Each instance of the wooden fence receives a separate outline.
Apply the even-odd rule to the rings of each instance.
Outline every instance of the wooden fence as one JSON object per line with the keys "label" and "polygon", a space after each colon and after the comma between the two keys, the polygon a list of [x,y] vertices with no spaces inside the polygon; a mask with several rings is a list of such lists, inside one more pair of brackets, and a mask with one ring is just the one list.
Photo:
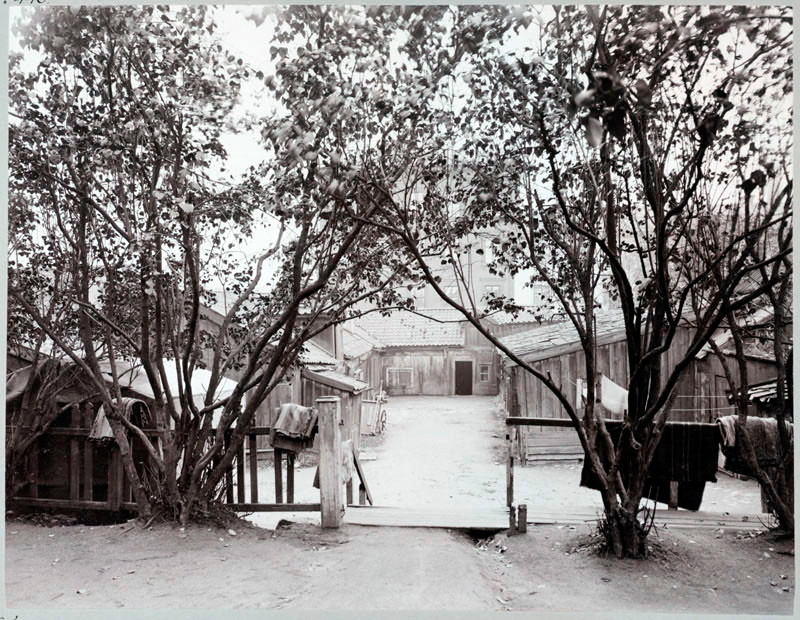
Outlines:
{"label": "wooden fence", "polygon": [[[90,427],[81,427],[77,418],[73,418],[78,427],[65,428],[51,427],[29,449],[29,482],[20,493],[9,499],[9,504],[55,509],[76,510],[137,511],[132,490],[123,467],[119,448],[115,442],[99,443],[89,439]],[[318,503],[295,503],[295,454],[281,449],[274,449],[274,501],[264,501],[259,492],[258,439],[270,434],[270,426],[249,427],[232,465],[224,475],[223,490],[225,504],[236,512],[293,512],[322,510],[322,500]],[[320,492],[322,497],[329,493],[321,481],[327,482],[329,487],[340,483],[342,455],[340,422],[341,418],[341,403],[339,397],[324,397],[317,401],[320,411],[320,436],[332,426],[338,441],[338,460],[333,460],[322,452],[334,450],[332,443],[320,444],[320,463],[338,464],[335,472],[320,472]],[[354,465],[359,478],[359,504],[372,503],[372,497],[354,447]],[[353,479],[346,484],[347,504],[353,504]],[[146,436],[156,439],[168,431],[144,429]],[[137,446],[138,438],[130,437],[134,457],[141,454],[142,446]],[[139,474],[143,475],[148,465],[146,456],[136,463]],[[225,450],[229,449],[233,430],[225,435]],[[7,432],[14,432],[14,427],[7,427]]]}
{"label": "wooden fence", "polygon": [[[573,427],[571,419],[510,416],[505,419],[508,429],[506,436],[507,450],[507,506],[512,507],[514,499],[514,467],[515,455],[518,451],[516,437],[519,427]],[[687,440],[694,434],[690,431],[682,434],[683,444],[672,449],[663,436],[657,447],[650,466],[664,470],[675,470],[675,467],[668,468],[665,464],[683,460],[679,457],[688,454],[696,459],[699,470],[703,468],[703,461],[708,462],[710,453],[701,453],[704,445],[698,442],[691,445]],[[665,435],[669,434],[671,429],[678,430],[682,427],[693,427],[697,430],[701,430],[708,435],[709,431],[715,438],[718,431],[717,424],[703,423],[667,422],[664,431]],[[668,506],[670,510],[677,510],[679,485],[678,478],[683,477],[673,472],[669,484],[669,493]],[[610,433],[612,424],[621,429],[621,421],[606,419],[606,423]],[[711,461],[711,474],[715,473],[718,453],[715,452]],[[677,460],[675,450],[679,452]]]}

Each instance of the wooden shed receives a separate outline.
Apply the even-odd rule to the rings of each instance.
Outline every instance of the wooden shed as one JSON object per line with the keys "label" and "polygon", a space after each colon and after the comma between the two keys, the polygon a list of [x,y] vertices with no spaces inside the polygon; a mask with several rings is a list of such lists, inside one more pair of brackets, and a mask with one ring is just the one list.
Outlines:
{"label": "wooden shed", "polygon": [[[586,377],[583,351],[576,331],[570,321],[535,328],[504,337],[501,341],[525,361],[545,374],[549,373],[555,383],[562,386],[571,403],[578,409],[583,409],[578,387]],[[719,361],[714,355],[700,354],[688,367],[676,386],[676,396],[670,411],[670,421],[699,422],[712,422],[718,417],[733,412],[733,407],[728,400],[728,386]],[[506,410],[514,416],[569,418],[555,397],[541,382],[503,356],[503,391]],[[617,313],[597,314],[596,322],[597,344],[597,371],[618,385],[626,387],[629,379],[625,334],[621,315]],[[577,436],[572,428],[528,427],[519,436],[521,458],[532,461],[568,460],[583,457]],[[663,359],[664,375],[679,362],[690,341],[690,327],[680,327],[676,333],[673,344]],[[748,358],[751,382],[757,382],[774,375],[774,362],[764,359]]]}
{"label": "wooden shed", "polygon": [[386,392],[391,395],[494,395],[498,393],[498,356],[493,345],[455,309],[422,309],[417,312],[399,311],[387,316],[372,314],[358,319],[357,326],[382,345],[372,352],[379,359],[380,378]]}
{"label": "wooden shed", "polygon": [[382,367],[380,361],[380,351],[383,347],[382,343],[351,321],[342,326],[343,354],[344,361],[343,370],[347,375],[366,382],[368,386],[369,397],[374,398],[377,393],[383,389],[382,382]]}
{"label": "wooden shed", "polygon": [[[91,438],[91,428],[101,404],[94,394],[94,389],[89,381],[82,379],[73,383],[71,388],[58,393],[54,403],[60,413],[27,450],[26,482],[8,501],[12,504],[50,508],[117,511],[135,508],[129,483],[124,474],[119,449],[113,440],[96,440]],[[136,393],[127,386],[123,389],[123,396],[137,403],[128,410],[131,420],[139,426],[152,429],[153,425],[146,396]],[[14,421],[26,417],[17,415],[17,408],[22,406],[21,399],[16,399],[13,390],[14,376],[7,381],[7,421],[11,423],[7,428],[7,437],[28,430],[14,425]],[[145,476],[150,465],[149,455],[141,441],[136,436],[129,436],[134,462],[139,474]],[[73,364],[61,363],[64,372],[79,376],[83,373]],[[18,370],[15,374],[30,371],[29,367]]]}

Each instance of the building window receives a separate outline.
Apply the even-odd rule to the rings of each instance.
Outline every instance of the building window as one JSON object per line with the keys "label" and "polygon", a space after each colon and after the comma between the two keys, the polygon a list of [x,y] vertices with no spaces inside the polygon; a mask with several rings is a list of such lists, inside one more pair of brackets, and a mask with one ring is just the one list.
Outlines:
{"label": "building window", "polygon": [[499,295],[500,293],[500,289],[501,289],[500,285],[485,285],[484,289],[486,294],[490,294]]}
{"label": "building window", "polygon": [[408,387],[412,386],[413,378],[412,373],[412,369],[408,368],[387,368],[387,387]]}
{"label": "building window", "polygon": [[491,364],[479,364],[479,382],[489,382],[490,378],[490,370]]}
{"label": "building window", "polygon": [[458,286],[454,285],[448,285],[443,287],[443,290],[446,296],[450,297],[451,299],[455,299],[459,297]]}

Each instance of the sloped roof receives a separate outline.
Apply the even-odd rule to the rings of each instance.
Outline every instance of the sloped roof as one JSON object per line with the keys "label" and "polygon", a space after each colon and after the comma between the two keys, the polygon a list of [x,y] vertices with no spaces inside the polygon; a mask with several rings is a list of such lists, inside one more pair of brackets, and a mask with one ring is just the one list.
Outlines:
{"label": "sloped roof", "polygon": [[396,311],[387,316],[383,316],[378,313],[372,313],[355,320],[357,326],[372,337],[388,347],[464,346],[464,334],[463,325],[465,320],[462,314],[453,308],[442,309],[421,309],[415,312],[403,311]]}
{"label": "sloped roof", "polygon": [[366,389],[369,385],[365,382],[335,371],[326,369],[303,369],[303,375],[315,382],[341,390],[356,394]]}
{"label": "sloped roof", "polygon": [[[748,400],[752,403],[767,404],[773,401],[777,400],[777,378],[773,380],[749,386],[748,392]],[[788,389],[785,383],[784,386],[784,398],[788,398]]]}
{"label": "sloped roof", "polygon": [[[525,361],[537,361],[580,350],[581,346],[579,336],[570,320],[539,327],[501,338],[500,342]],[[602,345],[620,341],[625,339],[624,323],[622,313],[596,313],[596,324],[597,344]]]}
{"label": "sloped roof", "polygon": [[[506,312],[498,312],[489,314],[485,317],[488,321],[496,325],[521,324],[529,323],[536,324],[556,320],[552,312],[543,312],[540,308],[533,306],[525,306],[518,312],[516,318],[512,313]],[[564,319],[563,314],[557,318]]]}
{"label": "sloped roof", "polygon": [[[116,365],[121,388],[126,388],[140,395],[152,399],[156,397],[141,363],[133,363],[117,360]],[[201,368],[194,368],[192,375],[192,394],[196,401],[201,401],[205,399],[211,376],[211,372]],[[165,373],[171,393],[175,398],[179,393],[179,383],[178,372],[174,360],[165,359],[163,364]],[[220,376],[214,396],[215,401],[230,396],[236,385],[236,381]],[[111,382],[111,367],[109,361],[100,361],[100,368]]]}
{"label": "sloped roof", "polygon": [[[775,362],[774,350],[772,343],[762,342],[756,337],[744,336],[744,347],[745,357]],[[742,325],[745,329],[762,328],[768,326],[772,323],[774,313],[771,308],[762,308],[745,317]],[[735,355],[735,347],[730,329],[720,329],[711,338],[725,355]],[[698,353],[696,357],[701,360],[714,352],[710,343],[706,343]],[[790,315],[786,320],[791,324],[792,320]]]}
{"label": "sloped roof", "polygon": [[300,354],[299,359],[302,364],[309,365],[328,365],[335,366],[339,363],[336,359],[314,342],[309,340],[304,343],[305,350]]}
{"label": "sloped roof", "polygon": [[342,342],[344,358],[357,358],[365,354],[374,349],[382,347],[382,343],[358,326],[350,322],[344,325],[342,329]]}

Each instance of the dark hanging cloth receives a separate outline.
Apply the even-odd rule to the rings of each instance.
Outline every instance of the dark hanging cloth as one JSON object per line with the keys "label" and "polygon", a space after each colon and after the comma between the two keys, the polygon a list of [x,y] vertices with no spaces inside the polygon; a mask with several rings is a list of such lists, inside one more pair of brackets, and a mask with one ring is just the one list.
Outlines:
{"label": "dark hanging cloth", "polygon": [[[670,481],[678,482],[678,506],[690,510],[699,510],[706,482],[716,482],[719,453],[719,432],[715,424],[672,422],[668,422],[665,426],[660,440],[648,470],[648,477],[645,483],[645,496],[659,502],[668,503],[670,494]],[[588,461],[584,461],[581,476],[581,486],[600,490],[599,482]],[[615,445],[617,444],[622,430],[623,422],[606,420],[606,426]],[[605,468],[609,467],[613,456],[607,453],[605,446],[598,438],[598,451]],[[620,472],[625,482],[629,479],[629,472],[624,470]]]}
{"label": "dark hanging cloth", "polygon": [[318,411],[312,407],[306,407],[290,403],[281,405],[277,411],[277,417],[270,431],[270,436],[272,447],[298,453],[312,446],[318,427]]}
{"label": "dark hanging cloth", "polygon": [[[775,467],[778,463],[778,451],[779,435],[776,419],[748,416],[746,428],[760,467],[765,468]],[[735,426],[736,416],[722,416],[717,421],[722,451],[725,457],[725,469],[733,473],[750,476],[754,474],[741,457],[736,440]],[[787,429],[790,439],[793,434],[793,424],[787,424]]]}

